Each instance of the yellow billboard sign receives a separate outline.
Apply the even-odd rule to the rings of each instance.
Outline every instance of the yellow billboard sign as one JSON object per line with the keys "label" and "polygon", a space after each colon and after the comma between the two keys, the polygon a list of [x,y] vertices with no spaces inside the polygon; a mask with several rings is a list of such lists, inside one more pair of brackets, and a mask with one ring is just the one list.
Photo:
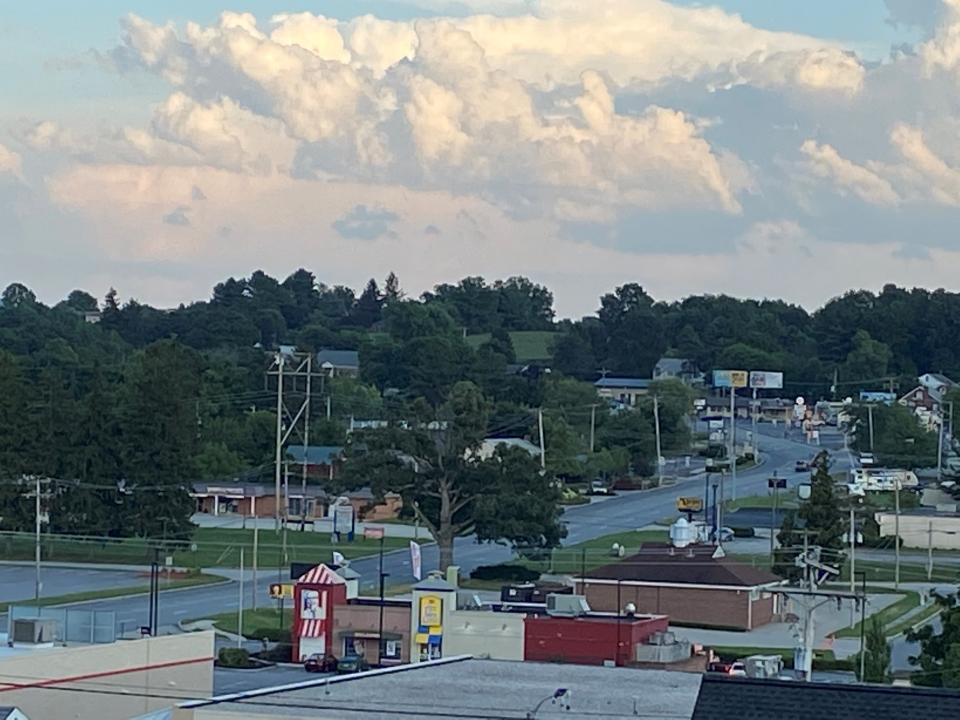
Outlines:
{"label": "yellow billboard sign", "polygon": [[681,512],[700,512],[703,507],[703,500],[699,497],[679,497],[677,500],[677,510]]}
{"label": "yellow billboard sign", "polygon": [[435,596],[423,596],[420,600],[420,619],[419,626],[436,627],[442,625],[442,599]]}
{"label": "yellow billboard sign", "polygon": [[749,378],[749,374],[747,371],[735,370],[715,370],[713,373],[713,383],[714,387],[722,387],[743,388],[748,386]]}

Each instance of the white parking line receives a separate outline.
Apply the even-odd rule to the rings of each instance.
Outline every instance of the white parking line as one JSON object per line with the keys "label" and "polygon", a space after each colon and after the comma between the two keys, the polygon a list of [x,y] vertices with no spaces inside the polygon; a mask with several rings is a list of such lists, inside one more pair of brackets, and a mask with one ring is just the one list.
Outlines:
{"label": "white parking line", "polygon": [[186,610],[185,610],[174,611],[173,615],[177,617],[181,616],[186,615],[188,611]]}

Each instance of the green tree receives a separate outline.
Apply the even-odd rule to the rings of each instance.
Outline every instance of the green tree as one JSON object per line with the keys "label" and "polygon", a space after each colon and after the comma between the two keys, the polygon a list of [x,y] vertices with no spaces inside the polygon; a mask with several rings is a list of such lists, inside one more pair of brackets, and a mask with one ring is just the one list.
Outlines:
{"label": "green tree", "polygon": [[866,384],[880,380],[886,376],[892,354],[888,346],[881,342],[874,340],[867,331],[860,329],[853,335],[852,348],[846,357],[843,367],[843,378],[849,381],[857,381]]}
{"label": "green tree", "polygon": [[[798,511],[786,514],[778,538],[780,549],[777,553],[773,571],[787,579],[795,580],[801,575],[794,563],[803,542],[799,529],[808,532],[808,542],[811,547],[817,546],[826,551],[838,551],[843,547],[842,538],[845,529],[843,513],[835,492],[835,482],[829,472],[827,452],[821,452],[814,461],[814,472],[812,480],[810,498],[803,502]],[[842,565],[842,559],[837,552],[833,552],[826,558],[830,564]]]}
{"label": "green tree", "polygon": [[855,665],[859,680],[872,683],[887,683],[891,681],[889,670],[891,655],[891,649],[884,632],[883,625],[875,614],[870,620],[865,631],[864,670],[863,677],[859,677],[859,655],[854,658]]}
{"label": "green tree", "polygon": [[960,602],[957,594],[938,596],[935,601],[942,607],[940,618],[941,631],[937,634],[929,624],[914,632],[908,633],[907,638],[909,642],[920,642],[920,655],[910,657],[910,664],[920,669],[912,674],[911,681],[916,685],[937,687],[960,688]]}
{"label": "green tree", "polygon": [[347,449],[344,482],[349,486],[369,485],[379,497],[388,492],[397,492],[433,535],[439,546],[441,570],[454,563],[454,538],[475,532],[480,540],[509,542],[550,547],[559,542],[563,532],[559,522],[558,493],[548,477],[539,471],[539,464],[523,451],[499,452],[488,460],[481,459],[478,452],[486,432],[490,409],[488,402],[476,386],[467,381],[455,385],[432,419],[427,418],[428,406],[420,402],[403,423],[393,422],[385,429],[359,431],[353,434]]}

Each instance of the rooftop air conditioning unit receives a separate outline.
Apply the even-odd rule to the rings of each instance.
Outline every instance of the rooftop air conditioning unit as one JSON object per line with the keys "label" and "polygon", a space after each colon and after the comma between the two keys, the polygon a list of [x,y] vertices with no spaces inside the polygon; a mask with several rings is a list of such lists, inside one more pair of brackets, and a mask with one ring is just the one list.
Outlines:
{"label": "rooftop air conditioning unit", "polygon": [[584,595],[558,594],[548,594],[546,600],[547,608],[547,612],[549,616],[570,617],[577,617],[586,615],[591,611]]}
{"label": "rooftop air conditioning unit", "polygon": [[34,647],[51,646],[56,638],[57,622],[51,619],[31,618],[12,620],[12,640],[15,647]]}

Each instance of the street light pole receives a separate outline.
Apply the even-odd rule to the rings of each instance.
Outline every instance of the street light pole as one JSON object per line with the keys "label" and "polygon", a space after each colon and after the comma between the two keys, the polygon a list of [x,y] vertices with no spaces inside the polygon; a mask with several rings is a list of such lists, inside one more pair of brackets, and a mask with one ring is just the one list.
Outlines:
{"label": "street light pole", "polygon": [[35,482],[36,480],[35,491],[36,495],[35,500],[35,600],[39,600],[41,593],[41,490],[40,477],[36,475]]}
{"label": "street light pole", "polygon": [[899,589],[900,579],[900,546],[901,542],[900,533],[900,480],[896,478],[895,483],[895,589]]}
{"label": "street light pole", "polygon": [[858,573],[861,578],[861,611],[860,634],[860,681],[864,682],[865,666],[865,621],[866,613],[865,611],[867,599],[866,590],[866,571]]}
{"label": "street light pole", "polygon": [[663,461],[661,447],[661,439],[659,413],[659,406],[658,397],[655,393],[654,398],[654,412],[655,428],[656,446],[658,473],[658,487],[663,487]]}

